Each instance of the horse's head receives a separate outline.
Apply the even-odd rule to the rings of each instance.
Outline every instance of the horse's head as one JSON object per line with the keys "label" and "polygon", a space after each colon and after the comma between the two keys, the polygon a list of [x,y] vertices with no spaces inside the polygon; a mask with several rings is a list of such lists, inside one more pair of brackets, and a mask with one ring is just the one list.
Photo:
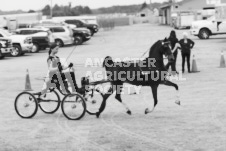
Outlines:
{"label": "horse's head", "polygon": [[160,42],[162,42],[162,46],[160,50],[162,54],[166,56],[167,57],[169,61],[173,61],[174,59],[174,58],[171,47],[170,41],[166,38],[162,41]]}
{"label": "horse's head", "polygon": [[103,67],[107,68],[105,67],[111,67],[114,63],[112,57],[109,56],[105,57],[105,58],[103,62]]}

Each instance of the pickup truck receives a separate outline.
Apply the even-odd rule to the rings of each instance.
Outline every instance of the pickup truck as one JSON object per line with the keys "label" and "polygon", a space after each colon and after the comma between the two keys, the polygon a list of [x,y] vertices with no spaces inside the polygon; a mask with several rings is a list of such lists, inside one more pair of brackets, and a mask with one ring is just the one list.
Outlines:
{"label": "pickup truck", "polygon": [[30,52],[31,51],[33,46],[31,37],[22,35],[14,35],[10,33],[6,30],[2,29],[0,29],[0,37],[11,39],[12,43],[12,50],[10,54],[15,57],[23,55],[27,52]]}
{"label": "pickup truck", "polygon": [[201,39],[209,39],[209,37],[213,35],[226,34],[226,4],[220,3],[222,4],[217,4],[215,7],[215,14],[211,17],[210,17],[206,20],[195,21],[192,23],[191,30],[190,29],[191,34],[197,36]]}
{"label": "pickup truck", "polygon": [[197,36],[201,39],[209,39],[209,37],[213,35],[226,34],[226,20],[224,21],[219,21],[215,19],[215,16],[213,16],[211,17],[206,20],[194,21],[192,24],[191,29],[190,31],[192,35]]}
{"label": "pickup truck", "polygon": [[33,53],[39,52],[40,50],[45,49],[50,46],[49,45],[48,30],[49,29],[44,30],[46,29],[30,28],[20,28],[15,31],[15,34],[20,35],[29,35],[32,39],[33,47],[31,51]]}
{"label": "pickup truck", "polygon": [[77,28],[86,28],[90,30],[91,34],[92,37],[94,34],[95,33],[97,33],[99,29],[98,25],[94,24],[92,24],[84,23],[83,21],[75,19],[65,19],[65,23],[70,24],[76,25]]}
{"label": "pickup truck", "polygon": [[6,55],[11,53],[12,49],[12,46],[11,39],[5,38],[0,37],[0,59],[3,59]]}

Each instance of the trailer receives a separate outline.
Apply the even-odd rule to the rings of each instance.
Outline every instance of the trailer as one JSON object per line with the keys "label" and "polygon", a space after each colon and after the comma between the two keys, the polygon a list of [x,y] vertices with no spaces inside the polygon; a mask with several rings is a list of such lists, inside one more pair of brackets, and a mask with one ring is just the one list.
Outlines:
{"label": "trailer", "polygon": [[196,15],[195,12],[187,11],[179,11],[181,12],[177,12],[173,14],[172,13],[173,22],[173,26],[175,29],[190,28],[192,24],[192,23],[195,19],[196,18],[195,15]]}
{"label": "trailer", "polygon": [[0,28],[6,28],[4,29],[14,30],[16,29],[21,25],[36,23],[38,23],[42,18],[42,13],[40,12],[36,12],[38,13],[31,13],[17,14],[1,15],[0,16]]}

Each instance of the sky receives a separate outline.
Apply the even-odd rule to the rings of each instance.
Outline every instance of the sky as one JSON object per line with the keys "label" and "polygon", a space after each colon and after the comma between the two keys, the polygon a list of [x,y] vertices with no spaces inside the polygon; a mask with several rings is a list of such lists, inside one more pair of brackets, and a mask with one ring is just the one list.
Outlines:
{"label": "sky", "polygon": [[[88,6],[92,9],[102,7],[107,7],[115,5],[124,5],[137,4],[141,4],[145,2],[149,3],[151,1],[149,0],[52,0],[52,5],[54,6],[55,4],[62,5],[68,5],[69,2],[72,2],[72,6],[82,5],[83,6]],[[31,10],[29,9],[35,10],[39,10],[43,8],[44,8],[44,6],[51,3],[51,0],[0,0],[1,5],[0,6],[0,10],[5,11],[18,10],[20,9],[26,11]],[[152,0],[152,2],[162,2],[167,0]]]}

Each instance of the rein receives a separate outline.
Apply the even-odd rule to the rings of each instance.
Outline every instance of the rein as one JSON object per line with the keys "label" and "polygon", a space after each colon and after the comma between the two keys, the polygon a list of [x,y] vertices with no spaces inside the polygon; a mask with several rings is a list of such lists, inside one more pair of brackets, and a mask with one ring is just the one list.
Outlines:
{"label": "rein", "polygon": [[63,66],[71,56],[76,48],[78,46],[76,45],[69,54],[66,59],[64,63],[63,62]]}

